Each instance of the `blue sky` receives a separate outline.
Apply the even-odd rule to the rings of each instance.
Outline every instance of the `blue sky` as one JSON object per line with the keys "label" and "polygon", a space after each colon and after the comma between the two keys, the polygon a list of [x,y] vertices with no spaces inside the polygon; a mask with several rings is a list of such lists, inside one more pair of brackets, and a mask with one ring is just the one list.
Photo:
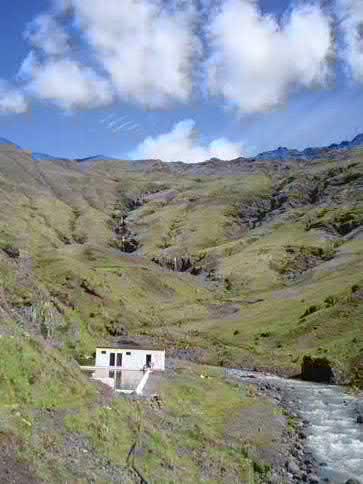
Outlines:
{"label": "blue sky", "polygon": [[[216,40],[205,43],[203,52],[198,54],[198,34],[194,34],[192,55],[198,58],[199,69],[190,92],[186,78],[175,79],[173,68],[181,67],[174,60],[186,41],[190,46],[191,32],[183,32],[189,17],[150,27],[152,34],[164,24],[167,40],[168,24],[175,33],[172,53],[158,51],[160,43],[151,48],[149,56],[129,68],[120,62],[134,57],[124,49],[131,51],[136,48],[132,40],[114,51],[112,41],[117,44],[117,29],[114,39],[101,29],[107,30],[109,19],[106,12],[103,24],[97,17],[97,0],[89,0],[89,5],[94,3],[94,19],[84,11],[79,0],[71,0],[75,5],[74,15],[70,20],[50,2],[35,0],[2,0],[2,11],[7,13],[0,17],[1,40],[0,47],[0,78],[6,87],[4,95],[15,90],[22,95],[28,108],[15,113],[8,109],[0,115],[0,136],[10,139],[27,149],[69,157],[80,157],[101,153],[125,158],[132,152],[146,156],[160,150],[160,157],[191,156],[187,161],[195,161],[214,152],[209,146],[216,139],[230,144],[226,153],[234,153],[235,144],[240,146],[241,154],[250,154],[281,146],[298,147],[322,145],[351,138],[362,131],[363,86],[358,55],[352,38],[344,37],[344,27],[338,36],[338,41],[345,45],[338,54],[338,61],[331,68],[323,58],[327,50],[326,32],[328,12],[299,12],[299,24],[286,19],[281,37],[270,33],[269,17],[277,24],[297,6],[285,0],[262,0],[257,7],[240,7],[237,2],[248,4],[250,0],[225,0],[226,8],[220,7],[218,22],[210,4],[204,27],[208,28]],[[41,77],[51,62],[70,58],[84,69],[92,69],[92,84],[83,85],[88,91],[79,102],[68,97],[72,79],[66,76],[58,79],[65,93],[48,92],[48,80]],[[78,44],[76,55],[66,47],[60,47],[60,37],[54,40],[55,44],[44,49],[39,32],[45,22],[33,25],[32,34],[25,39],[26,27],[42,13],[56,20],[60,32],[66,32],[69,44]],[[312,28],[311,35],[316,41],[310,50],[305,48],[291,31],[301,25],[302,32]],[[229,18],[236,18],[234,47],[227,28]],[[164,60],[171,67],[164,72],[165,82],[159,82],[158,73]],[[199,73],[206,67],[217,73],[216,78]],[[102,55],[108,56],[108,52],[114,52],[113,62],[103,63]],[[190,125],[175,129],[183,120],[193,120]],[[25,59],[29,60],[30,67],[19,71]],[[267,61],[272,65],[264,66],[256,73],[255,67]],[[151,12],[145,21],[155,22]],[[154,81],[153,85],[143,80],[149,76]],[[352,19],[347,28],[354,29],[355,23]],[[184,68],[188,59],[181,58],[180,62]],[[336,0],[343,5],[352,0]],[[195,128],[201,137],[195,141]],[[118,0],[110,0],[116,9]],[[319,67],[315,58],[321,54]],[[143,143],[146,137],[152,137],[147,144]],[[195,11],[187,14],[199,18]],[[345,61],[345,56],[351,60],[349,66]],[[144,54],[141,48],[135,56]],[[322,73],[326,67],[331,73]],[[155,0],[142,0],[145,4]]]}

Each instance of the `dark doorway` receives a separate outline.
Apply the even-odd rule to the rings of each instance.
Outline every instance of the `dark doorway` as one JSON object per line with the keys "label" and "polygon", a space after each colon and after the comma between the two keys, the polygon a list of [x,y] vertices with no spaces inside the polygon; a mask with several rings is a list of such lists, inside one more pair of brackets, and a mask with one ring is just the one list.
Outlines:
{"label": "dark doorway", "polygon": [[110,353],[109,367],[110,366],[115,366],[115,353]]}
{"label": "dark doorway", "polygon": [[152,356],[151,354],[147,354],[146,357],[146,366],[147,368],[151,368]]}
{"label": "dark doorway", "polygon": [[122,367],[122,353],[118,353],[117,356],[117,367]]}

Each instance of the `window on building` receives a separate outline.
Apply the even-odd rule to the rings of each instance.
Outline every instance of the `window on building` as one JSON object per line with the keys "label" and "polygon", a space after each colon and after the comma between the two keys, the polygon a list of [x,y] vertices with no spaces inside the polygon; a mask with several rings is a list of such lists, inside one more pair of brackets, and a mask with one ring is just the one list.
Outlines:
{"label": "window on building", "polygon": [[126,352],[127,357],[128,356],[131,356],[131,352]]}
{"label": "window on building", "polygon": [[101,351],[101,354],[106,354],[106,351]]}

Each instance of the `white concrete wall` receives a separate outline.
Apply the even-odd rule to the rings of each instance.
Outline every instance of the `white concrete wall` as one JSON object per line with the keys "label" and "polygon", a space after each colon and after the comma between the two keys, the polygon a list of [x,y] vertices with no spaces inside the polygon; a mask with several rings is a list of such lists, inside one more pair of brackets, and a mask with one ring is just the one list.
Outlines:
{"label": "white concrete wall", "polygon": [[109,376],[109,370],[101,369],[97,369],[92,373],[92,378],[93,378],[100,381],[105,384],[113,388],[115,387],[115,380]]}
{"label": "white concrete wall", "polygon": [[110,357],[110,353],[115,353],[115,365],[117,362],[117,354],[122,352],[122,367],[111,367],[114,368],[121,368],[127,370],[142,370],[146,363],[146,355],[151,355],[151,359],[152,369],[162,371],[165,369],[165,351],[157,350],[129,349],[126,349],[96,348],[96,367],[104,368],[109,367]]}

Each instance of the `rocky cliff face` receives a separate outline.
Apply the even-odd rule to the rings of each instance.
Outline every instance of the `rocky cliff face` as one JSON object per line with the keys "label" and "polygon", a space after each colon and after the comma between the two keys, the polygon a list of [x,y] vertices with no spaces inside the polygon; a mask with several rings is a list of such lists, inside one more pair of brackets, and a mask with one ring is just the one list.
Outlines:
{"label": "rocky cliff face", "polygon": [[323,158],[332,159],[336,157],[339,157],[347,151],[363,147],[363,134],[359,134],[352,141],[344,141],[338,144],[334,143],[326,147],[309,147],[303,150],[289,149],[285,147],[280,147],[275,150],[264,152],[256,156],[256,160],[276,160],[280,161],[297,160],[310,161]]}

